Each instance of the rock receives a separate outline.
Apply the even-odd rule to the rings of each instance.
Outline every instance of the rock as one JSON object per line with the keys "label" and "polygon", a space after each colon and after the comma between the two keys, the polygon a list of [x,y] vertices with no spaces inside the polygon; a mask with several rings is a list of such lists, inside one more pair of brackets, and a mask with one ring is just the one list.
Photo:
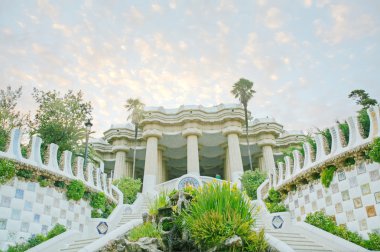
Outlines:
{"label": "rock", "polygon": [[226,240],[224,244],[226,245],[224,246],[231,247],[241,247],[242,245],[242,240],[239,236],[235,235],[231,237]]}
{"label": "rock", "polygon": [[138,252],[161,252],[163,251],[158,248],[161,247],[160,241],[156,238],[142,237],[144,238],[140,238],[138,241],[134,242],[130,242],[132,241],[125,240],[125,251]]}

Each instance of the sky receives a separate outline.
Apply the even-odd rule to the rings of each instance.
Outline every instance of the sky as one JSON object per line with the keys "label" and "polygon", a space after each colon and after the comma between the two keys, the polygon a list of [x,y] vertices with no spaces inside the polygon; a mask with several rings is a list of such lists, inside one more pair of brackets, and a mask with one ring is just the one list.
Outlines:
{"label": "sky", "polygon": [[40,0],[36,1],[0,0],[0,88],[23,86],[23,95],[19,101],[18,108],[23,111],[35,111],[36,104],[31,95],[34,86],[45,91],[55,89],[63,93],[70,89],[77,91],[82,90],[85,99],[91,101],[93,108],[93,129],[98,137],[114,123],[126,123],[127,115],[124,105],[127,98],[139,98],[148,106],[160,106],[175,108],[185,104],[201,104],[206,106],[238,102],[230,93],[232,85],[242,77],[253,81],[256,93],[248,105],[253,117],[273,117],[288,130],[308,130],[314,127],[322,128],[333,124],[336,119],[342,119],[354,114],[359,108],[348,96],[351,90],[364,89],[374,98],[380,100],[380,0],[351,1],[313,0],[204,1],[200,0],[168,1],[76,1],[58,1]]}

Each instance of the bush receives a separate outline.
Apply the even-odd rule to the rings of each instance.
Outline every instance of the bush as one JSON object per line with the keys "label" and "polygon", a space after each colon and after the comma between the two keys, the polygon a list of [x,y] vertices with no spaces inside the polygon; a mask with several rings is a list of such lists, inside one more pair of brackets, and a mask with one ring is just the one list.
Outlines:
{"label": "bush", "polygon": [[330,185],[333,179],[334,173],[336,170],[337,169],[336,166],[331,165],[322,170],[321,177],[321,183],[322,183],[324,187],[328,188]]}
{"label": "bush", "polygon": [[287,210],[287,209],[284,204],[280,203],[274,203],[266,202],[266,206],[269,212],[271,213],[282,212],[286,212]]}
{"label": "bush", "polygon": [[267,250],[269,246],[266,240],[265,241],[265,236],[264,229],[262,229],[258,232],[253,232],[248,236],[247,243],[245,247],[244,251],[256,252],[260,252],[267,251]]}
{"label": "bush", "polygon": [[247,194],[251,199],[256,200],[257,198],[257,188],[265,181],[266,177],[265,173],[263,173],[257,170],[253,171],[245,171],[241,178],[242,185]]}
{"label": "bush", "polygon": [[54,184],[55,187],[62,188],[62,189],[66,187],[66,185],[64,181],[55,181]]}
{"label": "bush", "polygon": [[347,145],[349,141],[349,127],[347,122],[343,122],[345,123],[339,123],[339,127],[343,135]]}
{"label": "bush", "polygon": [[380,138],[378,137],[379,138],[375,138],[372,144],[370,145],[369,156],[374,162],[380,163]]}
{"label": "bush", "polygon": [[80,200],[84,195],[85,191],[85,186],[83,182],[78,180],[74,180],[70,182],[71,183],[67,186],[67,190],[66,194],[68,199],[72,199],[76,201]]}
{"label": "bush", "polygon": [[140,179],[135,179],[128,177],[124,177],[113,181],[113,184],[123,193],[124,197],[124,204],[131,204],[136,200],[137,194],[141,189],[142,184]]}
{"label": "bush", "polygon": [[271,188],[268,192],[268,202],[273,203],[280,203],[281,201],[281,194],[277,191],[275,189]]}
{"label": "bush", "polygon": [[198,192],[197,196],[193,200],[190,205],[186,210],[180,212],[177,223],[187,230],[195,244],[200,247],[202,251],[223,244],[225,240],[235,235],[239,236],[243,241],[243,243],[246,243],[251,232],[253,221],[249,199],[244,196],[241,191],[237,189],[236,185],[231,188],[228,182],[221,184],[213,182],[203,186]]}
{"label": "bush", "polygon": [[21,169],[17,171],[16,174],[19,177],[26,178],[24,179],[29,179],[33,178],[33,171],[24,169]]}
{"label": "bush", "polygon": [[96,209],[105,209],[106,199],[106,197],[104,193],[103,192],[100,192],[96,193],[92,193],[90,199],[90,206]]}
{"label": "bush", "polygon": [[48,181],[50,180],[46,177],[42,175],[41,174],[38,178],[38,181],[41,187],[46,187],[51,185],[51,181]]}
{"label": "bush", "polygon": [[305,222],[322,229],[326,231],[356,244],[364,247],[371,250],[380,250],[380,234],[373,233],[369,233],[369,240],[364,240],[358,233],[350,231],[344,226],[337,226],[336,223],[332,217],[325,215],[325,213],[321,211],[319,211],[312,213],[308,214],[305,220]]}
{"label": "bush", "polygon": [[112,204],[106,204],[106,205],[101,217],[104,218],[108,218],[108,217],[112,212],[115,207],[116,207],[115,203],[110,203]]}
{"label": "bush", "polygon": [[352,157],[348,157],[350,158],[346,158],[343,163],[344,163],[344,165],[345,167],[350,166],[355,164],[355,159]]}
{"label": "bush", "polygon": [[331,152],[332,142],[332,137],[331,133],[329,129],[324,129],[326,130],[320,131],[318,132],[326,138],[329,149]]}
{"label": "bush", "polygon": [[91,212],[91,218],[101,218],[102,216],[102,212],[98,209],[93,209]]}
{"label": "bush", "polygon": [[370,126],[370,118],[366,110],[367,109],[363,109],[359,111],[358,112],[358,120],[363,130],[363,137],[366,138],[369,136]]}
{"label": "bush", "polygon": [[15,165],[15,164],[13,161],[5,159],[1,159],[0,162],[0,184],[4,184],[5,183],[14,177],[16,172]]}
{"label": "bush", "polygon": [[161,239],[160,233],[156,227],[151,223],[149,222],[147,222],[134,228],[128,233],[128,240],[132,241],[136,241],[143,237],[146,237],[157,238]]}
{"label": "bush", "polygon": [[66,227],[60,224],[56,224],[47,234],[47,239],[50,239],[66,231]]}
{"label": "bush", "polygon": [[161,208],[165,207],[169,205],[169,200],[168,193],[167,193],[164,191],[162,191],[155,199],[154,201],[149,203],[149,214],[153,216],[156,216],[158,213],[158,209]]}
{"label": "bush", "polygon": [[4,128],[0,128],[0,151],[4,151],[3,152],[7,151],[6,148],[7,142],[9,138],[9,134],[8,133]]}

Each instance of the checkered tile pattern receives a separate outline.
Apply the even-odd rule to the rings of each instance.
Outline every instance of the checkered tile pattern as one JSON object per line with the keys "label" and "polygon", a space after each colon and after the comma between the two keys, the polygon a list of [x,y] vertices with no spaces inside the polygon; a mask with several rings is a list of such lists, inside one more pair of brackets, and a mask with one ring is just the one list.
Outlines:
{"label": "checkered tile pattern", "polygon": [[289,192],[285,202],[289,209],[292,217],[299,221],[303,221],[308,213],[322,210],[328,215],[334,216],[338,225],[345,225],[352,231],[358,232],[366,238],[368,232],[380,232],[380,174],[379,176],[380,165],[376,163],[369,164],[361,163],[353,169],[346,171],[337,171],[329,188],[324,188],[320,182],[303,186],[295,192]]}
{"label": "checkered tile pattern", "polygon": [[81,200],[77,202],[73,201],[68,201],[64,193],[60,192],[53,188],[45,187],[40,187],[39,183],[21,181],[16,179],[4,185],[0,186],[0,242],[3,246],[7,243],[20,242],[27,240],[33,234],[45,233],[58,223],[62,224],[69,229],[73,229],[83,231],[87,220],[91,215],[91,208],[88,202]]}

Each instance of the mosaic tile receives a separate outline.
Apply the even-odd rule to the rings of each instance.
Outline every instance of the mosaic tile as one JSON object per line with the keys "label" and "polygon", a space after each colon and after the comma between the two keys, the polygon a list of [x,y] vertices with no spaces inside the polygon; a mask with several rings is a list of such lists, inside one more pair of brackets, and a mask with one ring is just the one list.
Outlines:
{"label": "mosaic tile", "polygon": [[43,203],[43,201],[44,195],[39,193],[37,193],[36,202],[39,203]]}
{"label": "mosaic tile", "polygon": [[354,206],[355,208],[359,208],[362,207],[362,202],[361,197],[358,197],[353,199]]}
{"label": "mosaic tile", "polygon": [[25,201],[24,206],[24,210],[27,211],[32,211],[33,206],[32,202],[28,201]]}
{"label": "mosaic tile", "polygon": [[293,198],[291,194],[289,194],[289,202],[292,202],[293,200]]}
{"label": "mosaic tile", "polygon": [[357,178],[355,177],[351,177],[350,176],[349,181],[350,188],[353,188],[358,186]]}
{"label": "mosaic tile", "polygon": [[79,231],[82,232],[83,232],[84,228],[84,226],[85,225],[81,224],[79,226]]}
{"label": "mosaic tile", "polygon": [[66,218],[66,210],[63,210],[63,208],[60,212],[60,218],[66,219],[64,218]]}
{"label": "mosaic tile", "polygon": [[299,207],[298,200],[298,199],[294,201],[295,208],[298,208]]}
{"label": "mosaic tile", "polygon": [[11,203],[11,199],[10,197],[2,196],[1,199],[0,206],[3,207],[7,207],[9,208]]}
{"label": "mosaic tile", "polygon": [[371,193],[370,186],[368,182],[367,184],[361,185],[362,196],[363,195],[367,195]]}
{"label": "mosaic tile", "polygon": [[346,212],[347,220],[348,222],[355,221],[355,217],[354,212],[355,211],[351,210]]}
{"label": "mosaic tile", "polygon": [[357,173],[358,175],[361,174],[365,173],[366,171],[365,163],[363,162],[361,162],[358,167],[357,169]]}
{"label": "mosaic tile", "polygon": [[28,232],[29,228],[29,223],[27,222],[22,222],[21,225],[21,229],[19,229],[23,232]]}
{"label": "mosaic tile", "polygon": [[336,213],[342,213],[343,211],[343,207],[341,203],[338,203],[335,205]]}
{"label": "mosaic tile", "polygon": [[56,217],[52,217],[52,222],[51,220],[52,225],[56,224],[58,222],[58,218]]}
{"label": "mosaic tile", "polygon": [[374,205],[370,205],[372,206],[366,206],[366,210],[367,214],[368,217],[372,217],[376,216],[376,210]]}
{"label": "mosaic tile", "polygon": [[50,215],[51,210],[51,206],[47,205],[45,205],[44,210],[44,214]]}
{"label": "mosaic tile", "polygon": [[340,192],[339,191],[339,187],[337,183],[333,183],[335,184],[331,184],[331,189],[333,194]]}
{"label": "mosaic tile", "polygon": [[78,222],[79,220],[79,214],[76,213],[74,216],[74,221]]}
{"label": "mosaic tile", "polygon": [[36,187],[34,182],[31,182],[27,183],[27,190],[29,191],[33,191],[34,192],[35,191],[35,187]]}
{"label": "mosaic tile", "polygon": [[368,228],[366,219],[363,219],[359,221],[359,227],[360,231],[367,230]]}
{"label": "mosaic tile", "polygon": [[325,198],[326,206],[331,206],[332,204],[332,200],[331,196],[328,196]]}
{"label": "mosaic tile", "polygon": [[374,194],[376,203],[379,204],[380,202],[380,191],[375,193]]}
{"label": "mosaic tile", "polygon": [[312,207],[313,211],[316,211],[317,209],[317,202],[315,201],[312,202]]}
{"label": "mosaic tile", "polygon": [[323,198],[323,194],[322,189],[318,189],[320,190],[317,190],[317,198],[319,199]]}
{"label": "mosaic tile", "polygon": [[85,208],[83,206],[81,209],[81,214],[84,215],[85,213]]}
{"label": "mosaic tile", "polygon": [[380,177],[379,170],[373,170],[375,171],[371,171],[369,172],[370,178],[371,181],[375,181],[380,179]]}
{"label": "mosaic tile", "polygon": [[69,211],[74,211],[74,205],[71,201],[69,204]]}
{"label": "mosaic tile", "polygon": [[53,204],[54,207],[59,208],[59,200],[55,198]]}
{"label": "mosaic tile", "polygon": [[308,204],[310,202],[309,197],[309,195],[306,195],[304,198],[305,204]]}
{"label": "mosaic tile", "polygon": [[40,221],[40,215],[39,214],[35,214],[34,216],[34,220],[33,218],[34,222],[39,223]]}
{"label": "mosaic tile", "polygon": [[7,219],[0,219],[0,230],[6,230],[7,223]]}
{"label": "mosaic tile", "polygon": [[344,201],[346,201],[350,199],[349,191],[348,190],[344,190],[346,191],[341,192],[343,202]]}
{"label": "mosaic tile", "polygon": [[49,196],[53,196],[53,192],[55,191],[52,190],[47,190],[47,195]]}
{"label": "mosaic tile", "polygon": [[48,231],[48,226],[46,225],[42,225],[41,232],[41,233],[46,234]]}
{"label": "mosaic tile", "polygon": [[67,219],[66,225],[68,229],[71,229],[72,225],[72,221],[68,220]]}
{"label": "mosaic tile", "polygon": [[302,206],[300,208],[301,215],[304,215],[305,213],[305,208],[306,207]]}
{"label": "mosaic tile", "polygon": [[16,220],[20,220],[21,214],[21,210],[17,209],[12,209],[11,215],[11,219]]}
{"label": "mosaic tile", "polygon": [[311,184],[309,188],[310,193],[313,193],[314,191],[314,186]]}
{"label": "mosaic tile", "polygon": [[24,190],[20,189],[16,189],[15,196],[15,198],[22,199],[23,199],[24,195]]}
{"label": "mosaic tile", "polygon": [[303,196],[302,190],[299,190],[298,192],[298,196],[299,198]]}
{"label": "mosaic tile", "polygon": [[338,180],[341,181],[345,180],[346,178],[345,172],[343,171],[341,172],[339,172],[338,175]]}

